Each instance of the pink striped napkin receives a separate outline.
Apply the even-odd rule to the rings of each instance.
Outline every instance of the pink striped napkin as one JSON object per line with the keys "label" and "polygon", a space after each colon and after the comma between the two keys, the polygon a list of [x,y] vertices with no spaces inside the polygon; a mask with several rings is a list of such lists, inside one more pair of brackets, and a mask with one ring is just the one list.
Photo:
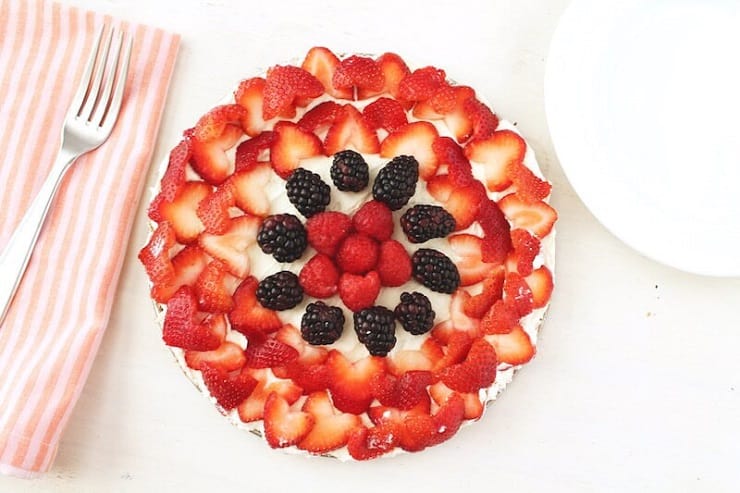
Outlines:
{"label": "pink striped napkin", "polygon": [[51,467],[62,433],[85,382],[107,324],[136,209],[146,177],[179,44],[179,36],[150,27],[118,21],[101,15],[41,0],[0,0],[0,141],[3,147],[0,156],[0,250],[4,245],[47,174],[56,155],[63,119],[100,26],[106,22],[135,35],[127,90],[117,125],[108,141],[76,163],[66,177],[5,322],[0,328],[0,472],[28,478],[40,475]]}

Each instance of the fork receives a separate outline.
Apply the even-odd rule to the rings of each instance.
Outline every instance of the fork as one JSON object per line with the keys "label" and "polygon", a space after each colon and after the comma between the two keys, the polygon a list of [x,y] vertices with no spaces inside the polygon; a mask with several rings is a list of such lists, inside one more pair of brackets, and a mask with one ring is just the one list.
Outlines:
{"label": "fork", "polygon": [[111,28],[103,41],[106,26],[102,26],[97,35],[78,88],[66,115],[61,134],[61,146],[50,172],[30,206],[14,231],[0,257],[0,326],[3,321],[30,259],[37,240],[57,191],[64,175],[78,157],[99,147],[109,136],[117,120],[123,97],[133,40],[130,35],[124,45],[124,32],[118,32],[113,42],[115,28]]}

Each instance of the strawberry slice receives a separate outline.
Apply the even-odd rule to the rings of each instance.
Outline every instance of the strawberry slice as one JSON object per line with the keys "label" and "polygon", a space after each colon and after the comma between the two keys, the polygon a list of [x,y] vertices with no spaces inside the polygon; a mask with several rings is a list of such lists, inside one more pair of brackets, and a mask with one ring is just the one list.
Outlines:
{"label": "strawberry slice", "polygon": [[333,257],[342,241],[352,232],[352,219],[345,214],[337,211],[326,211],[311,216],[306,222],[307,239],[309,244],[320,253]]}
{"label": "strawberry slice", "polygon": [[305,293],[316,298],[324,299],[336,294],[338,288],[339,272],[330,257],[323,254],[317,254],[306,263],[301,270],[299,276],[299,281]]}
{"label": "strawberry slice", "polygon": [[444,203],[448,201],[455,187],[454,186],[448,174],[442,174],[440,175],[436,175],[430,178],[427,182],[427,190],[438,202]]}
{"label": "strawberry slice", "polygon": [[483,240],[476,236],[464,233],[449,236],[448,241],[453,251],[459,260],[455,262],[460,276],[461,286],[470,286],[478,283],[482,281],[498,267],[494,264],[484,263],[482,260],[482,248]]}
{"label": "strawberry slice", "polygon": [[270,368],[286,364],[297,359],[299,355],[298,351],[293,347],[280,341],[275,338],[269,338],[265,340],[257,343],[250,343],[245,351],[246,361],[246,365],[250,368]]}
{"label": "strawberry slice", "polygon": [[311,430],[298,444],[298,448],[317,454],[325,453],[337,449],[346,445],[353,430],[362,425],[362,421],[359,416],[348,413],[337,413],[326,391],[319,391],[310,394],[302,406],[302,411],[306,412],[312,416],[315,424]]}
{"label": "strawberry slice", "polygon": [[303,339],[299,330],[292,325],[286,323],[275,335],[277,340],[294,348],[298,351],[298,358],[294,361],[306,365],[312,365],[324,363],[328,356],[328,350],[322,347],[311,345]]}
{"label": "strawberry slice", "polygon": [[386,158],[392,158],[401,155],[413,155],[419,163],[419,174],[422,179],[427,180],[434,176],[439,165],[438,159],[432,148],[432,144],[438,136],[436,128],[429,122],[420,121],[410,123],[391,133],[382,141],[380,148],[380,156]]}
{"label": "strawberry slice", "polygon": [[445,368],[461,363],[467,357],[474,339],[473,337],[478,335],[467,332],[447,328],[452,326],[442,325],[434,329],[432,336],[441,342],[446,343],[445,353],[443,357],[437,361],[433,370],[439,371]]}
{"label": "strawberry slice", "polygon": [[269,445],[273,448],[282,448],[294,445],[300,442],[310,432],[314,425],[315,419],[311,414],[303,411],[292,411],[288,402],[284,398],[273,392],[266,399],[264,410],[264,423],[265,437]]}
{"label": "strawberry slice", "polygon": [[210,351],[185,351],[185,360],[188,367],[195,369],[201,369],[202,365],[208,365],[226,372],[238,370],[245,366],[245,362],[244,351],[239,345],[225,340],[217,349]]}
{"label": "strawberry slice", "polygon": [[190,137],[185,137],[171,150],[167,167],[160,181],[159,190],[158,194],[153,200],[148,209],[148,215],[151,220],[158,222],[164,221],[161,215],[161,204],[168,202],[172,202],[177,194],[181,186],[186,180],[186,170],[191,157],[190,142]]}
{"label": "strawberry slice", "polygon": [[235,102],[247,110],[247,117],[242,119],[242,125],[245,132],[252,137],[259,135],[264,129],[266,125],[262,110],[264,98],[265,80],[259,76],[242,81],[239,85],[235,93]]}
{"label": "strawberry slice", "polygon": [[324,101],[305,113],[297,123],[300,128],[308,132],[316,133],[322,130],[328,129],[334,122],[342,106],[333,101]]}
{"label": "strawberry slice", "polygon": [[208,184],[198,181],[189,181],[182,185],[179,191],[172,202],[161,203],[161,217],[171,225],[179,242],[185,244],[193,242],[204,229],[204,226],[197,214],[197,209],[200,202],[211,192],[211,188]]}
{"label": "strawberry slice", "polygon": [[242,128],[234,125],[226,125],[219,137],[206,141],[202,141],[193,137],[191,141],[191,163],[193,170],[207,182],[213,185],[218,185],[224,181],[233,171],[232,164],[226,152],[237,144],[243,135]]}
{"label": "strawberry slice", "polygon": [[450,320],[455,330],[458,331],[466,332],[473,337],[477,336],[480,320],[470,317],[465,312],[464,307],[469,302],[471,295],[463,289],[459,289],[453,293],[451,297],[449,310],[450,314]]}
{"label": "strawberry slice", "polygon": [[163,340],[167,345],[188,350],[203,351],[215,350],[221,343],[219,335],[213,332],[208,324],[198,322],[198,306],[197,299],[192,289],[188,286],[183,286],[173,295],[167,303],[167,309],[163,326]]}
{"label": "strawberry slice", "polygon": [[182,286],[194,286],[198,277],[208,262],[208,255],[198,246],[193,244],[187,246],[178,252],[171,260],[171,264],[174,271],[174,276],[166,280],[153,283],[151,292],[154,299],[160,303],[166,303],[177,290]]}
{"label": "strawberry slice", "polygon": [[268,396],[274,393],[282,398],[290,405],[296,402],[302,394],[302,389],[289,380],[272,380],[267,384],[267,375],[268,371],[264,369],[251,369],[245,367],[241,372],[247,374],[253,378],[258,382],[256,387],[248,398],[238,405],[237,410],[241,421],[246,423],[261,420],[264,416],[265,404]]}
{"label": "strawberry slice", "polygon": [[398,434],[397,445],[407,451],[419,451],[427,447],[430,438],[435,432],[433,419],[430,415],[430,399],[425,392],[425,398],[414,408],[407,410],[400,410],[396,408],[385,406],[373,406],[368,411],[368,415],[373,423],[381,427],[393,427]]}
{"label": "strawberry slice", "polygon": [[387,356],[388,372],[394,376],[399,377],[408,372],[413,371],[427,371],[432,370],[434,366],[434,362],[428,353],[420,349],[421,350],[405,350],[395,351],[392,356]]}
{"label": "strawberry slice", "polygon": [[334,87],[332,82],[335,73],[340,64],[339,58],[331,51],[327,48],[323,47],[313,47],[308,52],[302,64],[302,68],[316,77],[322,84],[326,92],[333,97],[340,99],[353,99],[353,92],[351,87],[343,88],[339,89]]}
{"label": "strawberry slice", "polygon": [[303,130],[295,124],[287,121],[281,121],[276,123],[273,129],[274,137],[270,147],[270,157],[272,166],[276,173],[284,179],[287,179],[290,175],[300,164],[300,160],[320,155],[322,151],[322,146],[321,142],[315,134]]}
{"label": "strawberry slice", "polygon": [[222,313],[230,311],[233,306],[232,295],[241,280],[227,273],[227,266],[222,262],[218,260],[213,260],[207,264],[196,280],[194,288],[198,301],[198,306],[201,311],[213,313]]}
{"label": "strawberry slice", "polygon": [[465,393],[478,391],[479,389],[488,387],[495,381],[497,360],[494,348],[485,339],[478,339],[473,342],[465,359],[462,363],[455,364],[442,369],[439,373],[440,380],[451,389]]}
{"label": "strawberry slice", "polygon": [[446,83],[446,73],[442,70],[430,66],[417,69],[402,79],[399,83],[398,92],[398,96],[402,99],[409,101],[424,101],[432,97],[438,89]]}
{"label": "strawberry slice", "polygon": [[511,365],[520,365],[529,362],[535,354],[536,350],[531,341],[529,335],[525,332],[521,326],[517,325],[509,333],[503,334],[496,334],[484,336],[494,348],[499,362],[507,363]]}
{"label": "strawberry slice", "polygon": [[463,110],[471,121],[472,131],[471,141],[476,141],[489,138],[497,129],[499,122],[498,117],[491,111],[489,107],[474,97],[470,97],[463,102]]}
{"label": "strawberry slice", "polygon": [[201,234],[198,240],[200,246],[213,257],[224,262],[229,272],[239,278],[245,278],[249,273],[250,266],[248,252],[249,247],[255,244],[261,221],[253,216],[244,215],[229,219],[225,231],[219,235],[205,233]]}
{"label": "strawberry slice", "polygon": [[152,295],[159,303],[168,301],[162,298],[168,298],[177,287],[173,286],[176,274],[170,258],[170,252],[176,243],[175,230],[169,222],[162,222],[157,225],[157,229],[152,233],[147,244],[138,252],[138,258],[143,265],[152,284]]}
{"label": "strawberry slice", "polygon": [[540,239],[548,235],[552,230],[553,226],[557,219],[557,212],[550,206],[546,203],[542,201],[531,203],[524,202],[520,197],[515,194],[508,194],[497,203],[506,217],[512,224],[513,228],[521,228],[525,229]]}
{"label": "strawberry slice", "polygon": [[534,174],[535,173],[523,164],[518,162],[510,162],[507,168],[507,173],[511,180],[515,188],[515,192],[525,203],[531,203],[543,200],[549,196],[551,191],[551,184]]}
{"label": "strawberry slice", "polygon": [[235,173],[229,178],[228,182],[232,189],[235,199],[235,205],[247,213],[256,216],[265,217],[269,214],[270,206],[270,202],[265,190],[267,184],[272,176],[272,172],[268,164],[257,164],[249,169],[241,171]]}
{"label": "strawberry slice", "polygon": [[346,359],[344,355],[338,351],[331,350],[326,363],[330,370],[330,391],[335,407],[341,411],[356,414],[360,414],[366,411],[373,399],[372,390],[370,384],[375,375],[385,372],[385,359],[381,357],[369,356],[353,363]]}
{"label": "strawberry slice", "polygon": [[350,435],[347,445],[348,451],[353,458],[357,460],[368,460],[376,458],[391,451],[397,446],[399,438],[400,427],[394,423],[386,423],[369,429],[363,426],[355,429]]}
{"label": "strawberry slice", "polygon": [[[388,93],[398,100],[399,96],[398,88],[400,83],[410,72],[408,67],[401,57],[394,53],[386,52],[378,57],[377,62],[384,77],[384,86],[383,91]],[[359,99],[365,99],[376,94],[361,88],[358,92]],[[403,102],[404,107],[407,107],[405,102]]]}
{"label": "strawberry slice", "polygon": [[510,225],[497,203],[489,199],[485,199],[481,203],[479,210],[478,221],[484,233],[484,237],[481,246],[482,262],[493,263],[504,263],[507,257],[512,248],[510,229]]}
{"label": "strawberry slice", "polygon": [[432,398],[439,406],[443,406],[454,393],[462,397],[464,404],[464,419],[468,420],[480,418],[484,411],[484,406],[477,392],[469,393],[458,393],[449,388],[442,382],[437,382],[429,388],[429,393]]}
{"label": "strawberry slice", "polygon": [[519,323],[520,317],[517,309],[511,301],[502,299],[496,301],[484,316],[481,321],[481,329],[486,334],[501,334],[508,333]]}
{"label": "strawberry slice", "polygon": [[481,140],[473,140],[465,146],[465,154],[470,160],[484,165],[484,169],[486,180],[486,187],[491,191],[503,191],[511,185],[510,167],[522,164],[526,151],[526,143],[517,133],[510,130],[500,130],[492,133],[488,138]]}
{"label": "strawberry slice", "polygon": [[324,86],[319,80],[306,70],[293,66],[282,66],[278,65],[268,69],[263,95],[262,116],[264,120],[269,120],[279,115],[291,115],[294,111],[294,106],[297,98],[316,98],[324,93]]}
{"label": "strawberry slice", "polygon": [[379,276],[376,271],[371,271],[366,274],[362,275],[351,274],[346,272],[341,274],[338,284],[338,291],[340,298],[347,308],[356,312],[373,305],[380,291],[381,284]]}
{"label": "strawberry slice", "polygon": [[408,123],[407,115],[401,103],[394,99],[382,97],[367,105],[363,110],[363,114],[374,129],[378,129],[382,128],[391,133],[399,129]]}
{"label": "strawberry slice", "polygon": [[381,92],[385,85],[385,80],[384,75],[380,67],[376,61],[369,57],[353,55],[342,60],[334,73],[332,80],[332,84],[335,89],[363,89],[368,93],[373,93],[377,94]]}
{"label": "strawberry slice", "polygon": [[226,411],[231,410],[247,399],[257,385],[257,381],[249,375],[245,373],[240,373],[233,378],[229,373],[215,366],[205,364],[201,366],[202,376],[205,384],[212,396],[216,399],[218,404]]}
{"label": "strawberry slice", "polygon": [[324,151],[327,156],[331,156],[340,151],[351,148],[361,153],[376,154],[380,148],[377,134],[372,125],[355,107],[350,104],[346,104],[338,111],[334,122],[329,129],[324,141]]}
{"label": "strawberry slice", "polygon": [[244,126],[248,125],[242,125],[242,121],[246,119],[248,115],[247,109],[237,104],[224,104],[211,109],[198,120],[194,129],[194,138],[203,142],[214,140],[222,135],[227,125]]}
{"label": "strawberry slice", "polygon": [[551,271],[544,265],[532,271],[532,273],[525,277],[525,279],[531,290],[533,298],[533,308],[541,308],[547,305],[553,290],[553,277]]}
{"label": "strawberry slice", "polygon": [[495,301],[502,299],[505,270],[500,267],[494,269],[483,281],[482,292],[467,299],[464,304],[463,309],[466,315],[473,318],[480,319],[489,311]]}
{"label": "strawberry slice", "polygon": [[475,91],[471,88],[467,86],[454,86],[455,96],[455,105],[452,111],[444,115],[444,121],[451,133],[454,135],[457,142],[462,143],[466,142],[470,138],[474,131],[473,124],[469,114],[469,109],[466,104],[468,100],[475,97]]}
{"label": "strawberry slice", "polygon": [[447,164],[449,178],[454,187],[463,187],[469,184],[475,180],[472,173],[472,167],[465,155],[461,147],[452,139],[448,137],[438,137],[433,141],[432,148],[440,163]]}
{"label": "strawberry slice", "polygon": [[249,139],[242,141],[237,147],[235,157],[235,172],[249,169],[258,164],[269,164],[269,160],[264,160],[263,155],[269,151],[273,138],[273,131],[263,131]]}
{"label": "strawberry slice", "polygon": [[276,331],[283,325],[277,313],[264,307],[257,301],[256,292],[258,284],[258,280],[251,276],[243,281],[234,293],[233,297],[234,301],[234,308],[228,315],[229,320],[233,329],[238,331],[249,337],[254,337],[258,339],[264,338],[265,334]]}
{"label": "strawberry slice", "polygon": [[477,181],[472,181],[471,183],[463,187],[453,189],[448,199],[443,205],[446,210],[455,218],[457,231],[465,229],[471,225],[478,217],[481,204],[487,199],[483,185]]}
{"label": "strawberry slice", "polygon": [[516,272],[508,272],[505,277],[503,289],[504,300],[510,303],[514,308],[519,316],[522,317],[532,312],[533,308],[533,295],[531,289],[522,275]]}
{"label": "strawberry slice", "polygon": [[427,388],[433,381],[433,376],[431,371],[414,370],[403,373],[399,378],[387,373],[380,373],[375,376],[370,383],[373,394],[382,405],[393,407],[403,410],[412,409],[428,397]]}
{"label": "strawberry slice", "polygon": [[540,250],[541,246],[540,240],[532,235],[527,231],[523,229],[515,229],[511,231],[511,239],[513,250],[510,254],[507,260],[507,269],[517,272],[523,276],[529,276],[533,270],[533,263]]}
{"label": "strawberry slice", "polygon": [[465,417],[465,403],[462,397],[458,394],[453,394],[447,400],[437,411],[432,417],[434,424],[434,434],[430,437],[428,445],[431,446],[444,442],[456,434],[460,427]]}

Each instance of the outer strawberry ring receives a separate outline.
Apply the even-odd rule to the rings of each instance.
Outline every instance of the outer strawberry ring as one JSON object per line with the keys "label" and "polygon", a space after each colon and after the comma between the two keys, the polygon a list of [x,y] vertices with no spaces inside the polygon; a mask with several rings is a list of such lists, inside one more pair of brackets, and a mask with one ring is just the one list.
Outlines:
{"label": "outer strawberry ring", "polygon": [[[516,364],[504,369],[500,368],[495,383],[489,388],[479,391],[479,400],[482,405],[490,404],[505,387],[511,379],[514,372],[522,365]],[[211,397],[209,390],[204,381],[201,372],[190,368],[184,358],[184,351],[178,348],[170,347],[183,370],[200,391],[215,403],[215,398]],[[548,268],[551,274],[554,263],[554,231],[548,232],[543,239],[546,244],[543,253],[542,264]],[[526,334],[531,340],[533,346],[536,342],[536,335],[545,313],[548,303],[539,308],[530,326],[525,329]],[[233,411],[229,413],[225,413],[233,423],[258,435],[262,436],[265,432],[261,421],[256,425],[243,423]],[[539,169],[532,153],[528,151],[524,163],[539,175]],[[349,458],[345,447],[340,450],[315,455],[326,455],[343,459]],[[160,318],[160,327],[163,323],[165,314],[164,305],[155,302]],[[511,131],[516,132],[515,128],[502,121],[498,129],[499,131],[502,125]],[[462,424],[467,425],[480,417],[479,413],[474,419],[465,419]],[[401,447],[395,447],[391,453],[380,455],[385,456],[391,455],[396,452],[401,451]],[[162,170],[163,175],[167,164],[163,163]],[[297,449],[292,447],[284,449],[289,451]],[[480,413],[482,414],[483,406],[481,406]]]}

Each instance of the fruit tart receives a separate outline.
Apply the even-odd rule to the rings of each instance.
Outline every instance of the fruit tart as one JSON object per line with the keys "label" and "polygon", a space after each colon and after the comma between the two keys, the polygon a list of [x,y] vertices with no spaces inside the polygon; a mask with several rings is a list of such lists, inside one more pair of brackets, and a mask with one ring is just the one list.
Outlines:
{"label": "fruit tart", "polygon": [[298,65],[275,65],[262,76],[244,79],[226,101],[206,112],[172,149],[148,210],[153,232],[138,255],[150,278],[151,296],[159,308],[162,338],[193,382],[230,421],[263,437],[271,448],[358,460],[419,451],[452,438],[461,426],[477,421],[519,368],[534,358],[538,330],[552,294],[556,211],[548,204],[552,186],[542,177],[533,153],[514,126],[498,118],[471,87],[452,82],[440,67],[413,68],[396,54],[338,56],[325,47],[314,47]]}

